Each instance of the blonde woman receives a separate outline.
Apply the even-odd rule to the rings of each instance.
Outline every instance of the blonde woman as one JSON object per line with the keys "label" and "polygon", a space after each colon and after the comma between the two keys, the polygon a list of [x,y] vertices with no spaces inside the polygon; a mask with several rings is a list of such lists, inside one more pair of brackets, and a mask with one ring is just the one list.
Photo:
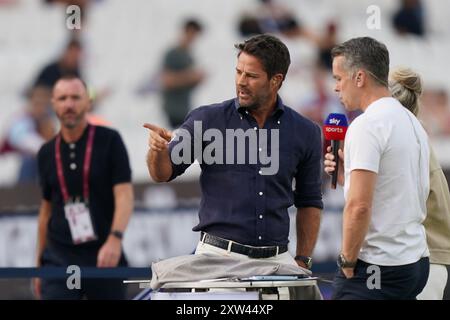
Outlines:
{"label": "blonde woman", "polygon": [[[427,202],[427,216],[424,225],[426,229],[427,241],[430,253],[430,274],[426,285],[421,294],[417,295],[417,299],[427,300],[432,299],[441,300],[449,277],[447,268],[450,264],[450,196],[448,184],[434,152],[430,146],[430,192]],[[389,88],[393,97],[399,100],[399,102],[417,116],[420,108],[419,98],[422,93],[422,82],[420,76],[415,72],[408,68],[399,68],[390,72],[389,83]]]}

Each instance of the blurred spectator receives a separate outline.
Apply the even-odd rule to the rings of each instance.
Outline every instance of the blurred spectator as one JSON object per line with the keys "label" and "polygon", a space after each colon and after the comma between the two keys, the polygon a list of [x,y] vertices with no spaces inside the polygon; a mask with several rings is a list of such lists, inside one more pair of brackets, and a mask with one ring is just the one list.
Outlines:
{"label": "blurred spectator", "polygon": [[[81,43],[78,39],[74,37],[69,42],[60,58],[46,66],[42,70],[35,81],[35,86],[42,86],[51,90],[58,79],[67,76],[72,76],[81,78],[80,74],[81,60],[83,56],[83,48]],[[108,88],[104,88],[97,90],[89,86],[88,88],[91,101],[91,108],[88,115],[88,120],[90,123],[95,125],[110,126],[110,123],[106,120],[102,119],[100,116],[93,113],[98,107],[102,100],[109,96],[112,91]],[[50,105],[50,100],[48,102]]]}
{"label": "blurred spectator", "polygon": [[161,78],[163,106],[165,112],[168,118],[170,125],[175,128],[182,124],[186,115],[191,110],[191,95],[194,88],[204,79],[205,75],[203,71],[194,67],[194,60],[190,51],[194,42],[203,29],[201,25],[196,19],[190,19],[184,23],[182,35],[177,45],[166,52],[164,56],[163,67]]}
{"label": "blurred spectator", "polygon": [[52,62],[43,68],[39,74],[35,82],[35,86],[44,86],[51,90],[58,79],[64,76],[73,76],[80,77],[80,64],[82,56],[82,45],[80,41],[74,38],[70,40],[63,53],[57,60]]}
{"label": "blurred spectator", "polygon": [[346,114],[347,118],[350,122],[362,112],[356,111],[346,111],[339,99],[333,92],[333,83],[328,81],[332,79],[332,74],[329,72],[328,67],[321,58],[321,56],[319,56],[317,63],[312,73],[313,90],[303,99],[299,103],[296,108],[296,111],[311,120],[315,122],[321,127],[329,113],[342,113]]}
{"label": "blurred spectator", "polygon": [[303,26],[290,8],[287,8],[275,0],[258,0],[259,4],[257,8],[250,13],[244,13],[241,18],[238,25],[240,34],[244,37],[251,36],[257,34],[269,33],[276,34],[281,34],[286,37],[305,37],[315,42],[319,41],[318,37],[312,32]]}
{"label": "blurred spectator", "polygon": [[316,67],[315,72],[313,72],[312,79],[314,86],[314,90],[302,101],[296,109],[302,115],[315,122],[320,126],[322,126],[325,119],[329,113],[336,112],[341,113],[345,112],[343,107],[340,102],[338,97],[334,94],[331,88],[327,83],[327,79],[331,79],[330,73],[320,65]]}
{"label": "blurred spectator", "polygon": [[396,12],[393,18],[393,23],[396,30],[398,32],[401,34],[405,34],[410,33],[419,36],[425,36],[424,23],[424,12],[423,7],[420,0],[402,0],[400,9]]}
{"label": "blurred spectator", "polygon": [[280,33],[288,37],[300,35],[301,33],[305,31],[300,24],[298,20],[291,12],[291,11],[281,5],[275,1],[271,0],[259,0],[260,5],[254,11],[256,15],[245,13],[240,20],[239,27],[240,34],[245,37],[257,34],[270,33],[278,34]]}
{"label": "blurred spectator", "polygon": [[300,34],[304,30],[298,20],[291,12],[289,9],[284,7],[275,1],[273,0],[260,0],[260,6],[258,10],[259,24],[263,33],[281,33],[287,36],[294,36]]}
{"label": "blurred spectator", "polygon": [[333,22],[329,22],[326,26],[326,32],[324,36],[319,40],[318,45],[318,63],[324,68],[330,71],[332,70],[332,63],[331,50],[337,43],[337,25]]}
{"label": "blurred spectator", "polygon": [[266,33],[279,34],[289,38],[304,38],[310,41],[316,45],[318,49],[318,53],[320,64],[331,71],[331,49],[336,45],[337,29],[336,23],[331,21],[326,25],[326,30],[324,35],[317,34],[302,24],[297,17],[293,14],[293,10],[285,7],[275,0],[258,0],[259,6],[250,13],[244,13],[239,21],[238,27],[240,34],[244,37]]}
{"label": "blurred spectator", "polygon": [[248,37],[250,36],[264,33],[261,27],[260,27],[258,19],[250,14],[245,13],[240,17],[238,25],[239,32],[242,37]]}
{"label": "blurred spectator", "polygon": [[50,91],[45,87],[40,86],[32,88],[29,93],[29,100],[23,113],[13,120],[5,136],[3,141],[0,145],[0,153],[15,152],[21,155],[21,163],[18,176],[18,183],[29,183],[37,182],[38,173],[36,155],[38,151],[43,144],[54,136],[55,130],[52,113],[49,103]]}
{"label": "blurred spectator", "polygon": [[447,92],[442,89],[437,90],[425,90],[422,97],[422,101],[423,107],[420,109],[419,118],[423,123],[424,126],[430,136],[441,136],[450,135],[450,111],[449,98]]}

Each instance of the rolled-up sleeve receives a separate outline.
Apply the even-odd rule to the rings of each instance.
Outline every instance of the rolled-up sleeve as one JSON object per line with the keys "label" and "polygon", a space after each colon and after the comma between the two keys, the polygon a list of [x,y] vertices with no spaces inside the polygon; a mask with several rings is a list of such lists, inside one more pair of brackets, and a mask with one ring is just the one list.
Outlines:
{"label": "rolled-up sleeve", "polygon": [[[184,173],[189,166],[195,161],[196,156],[194,146],[194,141],[198,139],[199,146],[202,147],[202,129],[204,122],[204,108],[200,107],[191,111],[187,116],[183,124],[174,132],[175,136],[169,144],[169,153],[172,166],[172,174],[168,181],[175,179],[178,176]],[[201,149],[197,151],[201,151]]]}
{"label": "rolled-up sleeve", "polygon": [[295,177],[294,203],[297,208],[310,207],[315,207],[323,210],[322,194],[321,187],[322,183],[321,179],[322,175],[322,136],[320,128],[315,124],[307,141],[307,146],[304,160],[299,163],[297,167],[297,172]]}

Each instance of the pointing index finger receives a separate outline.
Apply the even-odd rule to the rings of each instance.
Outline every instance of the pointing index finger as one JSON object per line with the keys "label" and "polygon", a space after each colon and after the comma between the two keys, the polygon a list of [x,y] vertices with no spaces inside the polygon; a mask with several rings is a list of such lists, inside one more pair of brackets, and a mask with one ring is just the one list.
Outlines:
{"label": "pointing index finger", "polygon": [[157,126],[149,123],[144,123],[143,126],[144,127],[154,132],[155,132],[168,142],[172,139],[172,132],[168,130]]}
{"label": "pointing index finger", "polygon": [[155,131],[161,131],[161,128],[155,125],[148,123],[146,123],[142,126],[150,130]]}

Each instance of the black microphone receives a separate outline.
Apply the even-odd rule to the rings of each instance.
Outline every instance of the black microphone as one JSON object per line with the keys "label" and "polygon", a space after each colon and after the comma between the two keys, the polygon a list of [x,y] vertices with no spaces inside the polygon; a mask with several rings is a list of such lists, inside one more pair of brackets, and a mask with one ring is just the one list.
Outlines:
{"label": "black microphone", "polygon": [[336,164],[335,170],[332,174],[332,180],[331,185],[332,189],[336,189],[338,173],[339,163],[339,155],[338,153],[340,141],[344,140],[348,125],[347,119],[345,115],[336,113],[330,113],[324,123],[323,130],[324,135],[326,140],[332,140],[332,150]]}

